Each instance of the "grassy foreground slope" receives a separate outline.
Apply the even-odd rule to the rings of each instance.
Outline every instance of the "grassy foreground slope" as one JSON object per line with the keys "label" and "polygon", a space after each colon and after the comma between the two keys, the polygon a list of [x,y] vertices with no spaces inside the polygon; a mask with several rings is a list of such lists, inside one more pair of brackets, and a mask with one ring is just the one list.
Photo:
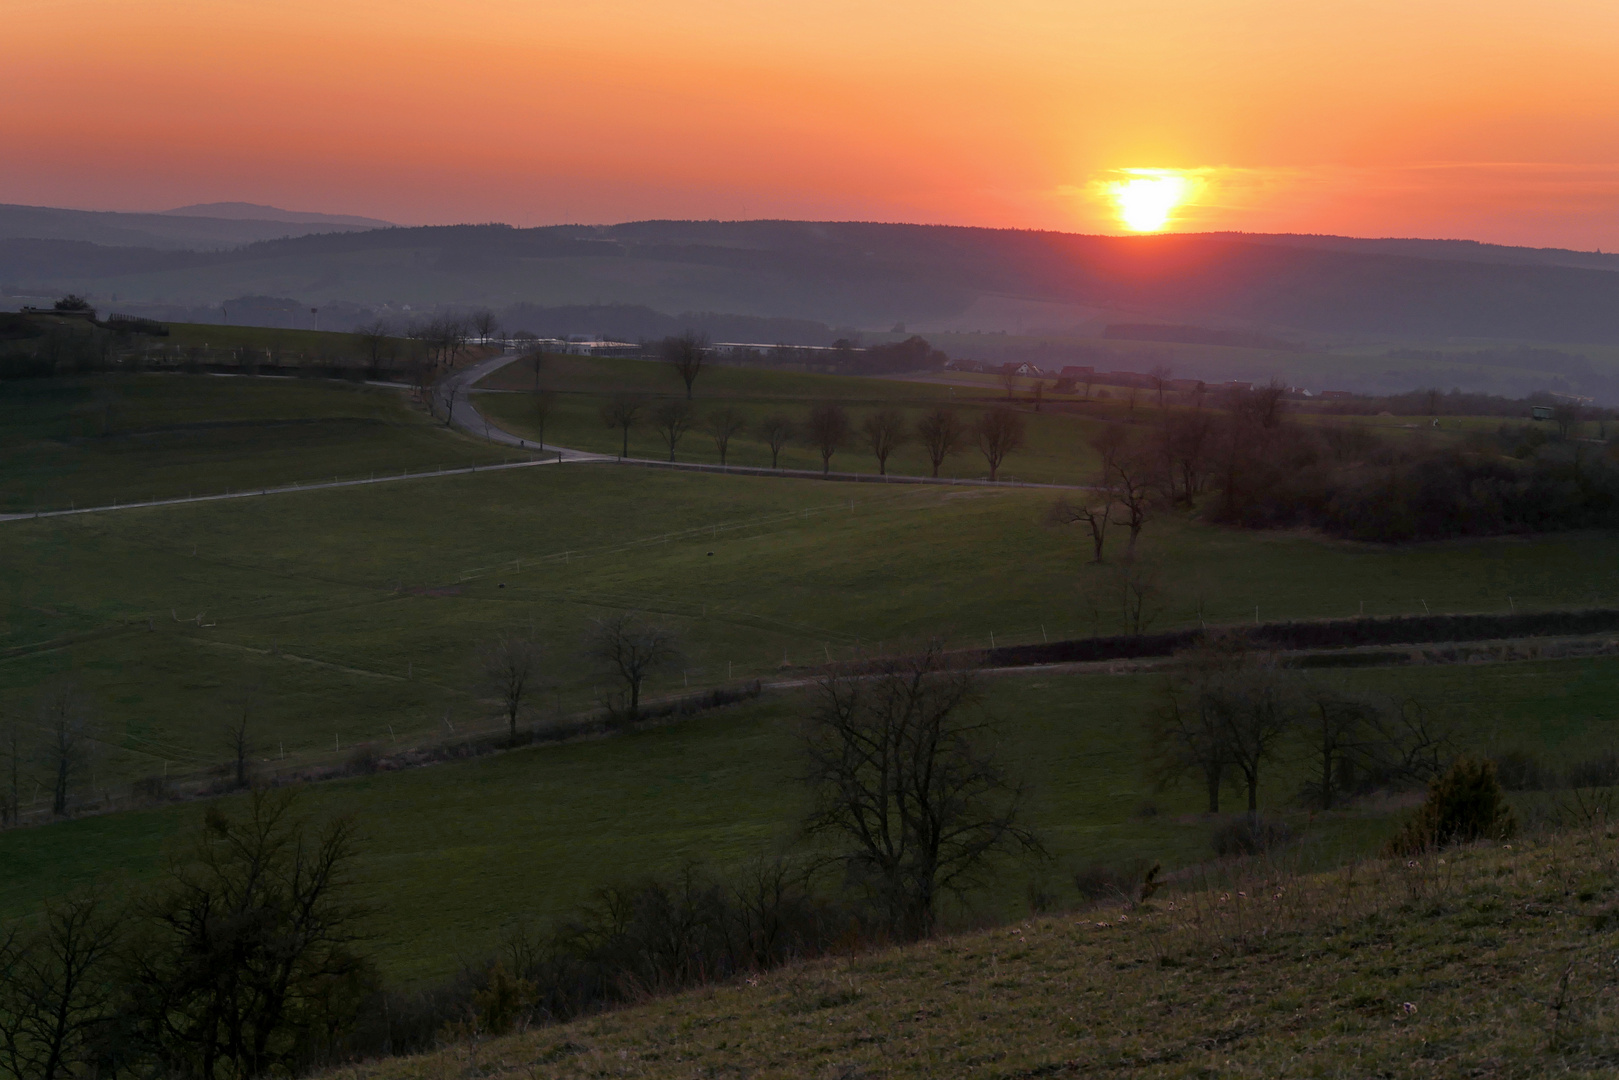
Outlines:
{"label": "grassy foreground slope", "polygon": [[1208,891],[1165,892],[1138,907],[1028,920],[1018,925],[862,956],[817,962],[564,1025],[417,1057],[340,1070],[342,1080],[446,1080],[463,1077],[946,1077],[1465,1077],[1612,1076],[1619,1063],[1619,972],[1611,961],[1619,940],[1619,844],[1610,830],[1505,846],[1456,849],[1417,860],[1360,864],[1311,878],[1262,868]]}

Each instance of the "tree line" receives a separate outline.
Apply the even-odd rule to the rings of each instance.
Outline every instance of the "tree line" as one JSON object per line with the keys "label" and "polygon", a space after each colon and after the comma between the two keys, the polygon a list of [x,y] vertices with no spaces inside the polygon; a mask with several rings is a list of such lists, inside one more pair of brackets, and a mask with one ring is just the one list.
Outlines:
{"label": "tree line", "polygon": [[1160,410],[1154,422],[1137,427],[1111,423],[1091,442],[1099,462],[1094,494],[1059,501],[1049,512],[1051,524],[1082,527],[1093,561],[1102,562],[1109,536],[1123,530],[1128,559],[1146,523],[1159,512],[1177,507],[1198,512],[1211,521],[1248,528],[1314,527],[1343,538],[1388,542],[1603,526],[1619,523],[1619,466],[1606,443],[1573,438],[1574,413],[1565,411],[1551,426],[1503,425],[1494,432],[1475,432],[1442,443],[1416,434],[1409,438],[1382,437],[1358,425],[1305,424],[1288,412],[1283,387],[1275,385],[1227,394],[1220,406]]}
{"label": "tree line", "polygon": [[[780,452],[790,445],[802,445],[818,453],[826,476],[835,455],[852,444],[862,445],[875,459],[880,475],[886,475],[887,462],[900,447],[915,442],[925,449],[935,478],[946,461],[974,446],[983,455],[992,482],[1009,456],[1024,447],[1026,434],[1024,418],[1012,409],[995,408],[984,411],[970,424],[955,408],[934,407],[912,421],[905,410],[890,406],[879,407],[856,424],[845,407],[833,401],[813,405],[802,418],[774,412],[750,426],[753,437],[770,452],[772,469],[778,468]],[[679,445],[688,433],[699,426],[711,439],[724,466],[734,440],[751,430],[745,413],[733,406],[721,405],[700,416],[689,400],[672,400],[654,404],[642,395],[622,391],[613,395],[599,408],[603,425],[620,433],[620,456],[627,456],[630,431],[647,422],[668,449],[668,461],[675,461]],[[535,396],[542,429],[552,401],[541,392]]]}

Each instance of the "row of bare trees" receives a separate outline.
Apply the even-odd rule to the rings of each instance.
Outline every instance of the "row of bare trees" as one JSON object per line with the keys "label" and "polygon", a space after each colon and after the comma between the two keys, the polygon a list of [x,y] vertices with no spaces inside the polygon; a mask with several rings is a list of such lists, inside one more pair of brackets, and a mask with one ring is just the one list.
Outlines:
{"label": "row of bare trees", "polygon": [[[590,628],[578,657],[603,680],[602,704],[610,717],[620,723],[633,724],[641,718],[643,691],[649,679],[676,666],[683,655],[676,635],[669,627],[625,611],[596,621]],[[546,648],[531,639],[515,634],[502,634],[483,646],[477,662],[484,696],[497,704],[512,743],[518,742],[520,724],[535,714],[547,690],[556,682]]]}
{"label": "row of bare trees", "polygon": [[1300,795],[1316,809],[1332,809],[1347,796],[1373,788],[1424,783],[1441,773],[1448,758],[1449,737],[1417,701],[1381,701],[1357,695],[1282,667],[1273,655],[1253,652],[1236,639],[1217,638],[1178,658],[1147,736],[1150,768],[1161,783],[1192,774],[1205,788],[1208,812],[1219,812],[1223,785],[1234,780],[1245,792],[1248,812],[1257,813],[1262,771],[1284,757],[1302,764],[1308,778]]}
{"label": "row of bare trees", "polygon": [[[864,417],[856,428],[847,409],[832,401],[814,405],[802,422],[779,412],[767,416],[752,426],[755,437],[771,451],[771,468],[778,468],[780,453],[798,440],[819,454],[826,474],[835,455],[858,437],[875,458],[881,475],[886,475],[887,462],[900,447],[915,441],[925,449],[935,478],[946,460],[975,444],[985,458],[991,480],[996,480],[1006,457],[1024,447],[1026,430],[1021,413],[997,407],[983,412],[971,425],[955,410],[941,406],[928,411],[913,424],[902,409],[885,405]],[[621,456],[628,456],[629,433],[646,418],[668,449],[668,460],[674,462],[679,444],[698,425],[712,438],[722,465],[726,464],[732,441],[750,429],[746,413],[732,405],[722,405],[699,417],[689,400],[672,400],[652,405],[642,396],[624,391],[613,395],[600,407],[602,424],[621,433]],[[555,399],[538,391],[534,404],[542,427]]]}
{"label": "row of bare trees", "polygon": [[70,680],[59,680],[46,684],[35,704],[33,723],[26,723],[23,710],[0,710],[0,828],[19,824],[24,806],[25,791],[41,793],[49,798],[52,816],[67,815],[77,802],[79,788],[90,761],[94,744],[90,701],[76,683]]}

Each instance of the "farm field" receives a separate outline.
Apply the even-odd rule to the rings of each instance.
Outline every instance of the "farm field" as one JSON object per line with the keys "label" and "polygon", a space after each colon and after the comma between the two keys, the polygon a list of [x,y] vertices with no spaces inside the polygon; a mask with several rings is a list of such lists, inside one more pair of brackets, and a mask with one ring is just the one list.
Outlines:
{"label": "farm field", "polygon": [[[367,898],[379,906],[374,947],[389,974],[407,979],[445,977],[461,962],[489,951],[513,920],[558,915],[608,881],[671,871],[696,860],[723,870],[790,841],[805,799],[795,782],[794,721],[805,706],[799,695],[780,695],[682,722],[605,739],[521,750],[478,760],[314,785],[302,795],[303,810],[316,818],[352,813],[363,837],[357,872]],[[1157,791],[1142,767],[1146,713],[1156,705],[1156,676],[1034,675],[986,680],[987,709],[1001,720],[1000,752],[1010,768],[1033,785],[1028,814],[1053,855],[1043,880],[1061,902],[1074,902],[1070,874],[1085,864],[1161,861],[1171,870],[1210,858],[1213,822],[1204,815],[1195,782]],[[1619,662],[1603,660],[1348,673],[1333,680],[1348,691],[1381,697],[1419,697],[1455,728],[1460,746],[1480,753],[1531,745],[1553,764],[1610,748],[1619,734],[1619,711],[1608,695]],[[158,870],[166,846],[201,819],[201,806],[188,805],[109,815],[0,834],[0,861],[13,871],[0,889],[0,916],[27,912],[44,897],[110,874],[146,878]],[[1390,805],[1311,816],[1290,809],[1306,767],[1296,745],[1263,788],[1262,806],[1287,813],[1302,836],[1305,862],[1324,866],[1372,849],[1390,830]],[[1025,911],[1029,868],[1016,867],[970,911],[955,910],[955,919],[1016,916]],[[1234,786],[1226,795],[1233,810],[1241,805]]]}
{"label": "farm field", "polygon": [[[227,757],[222,719],[244,695],[253,697],[261,776],[346,759],[357,747],[404,748],[499,725],[476,685],[479,644],[513,631],[543,644],[555,682],[531,724],[594,709],[602,688],[579,654],[593,618],[640,611],[677,631],[684,657],[647,687],[653,698],[757,679],[798,678],[825,661],[941,640],[962,648],[1124,631],[1115,570],[1090,564],[1080,536],[1043,524],[1054,493],[1035,489],[871,485],[646,469],[609,463],[552,465],[358,488],[0,524],[0,712],[30,721],[43,688],[70,680],[85,692],[95,747],[78,790],[87,807],[147,777],[216,774]],[[538,747],[465,762],[312,785],[303,798],[315,816],[355,813],[365,837],[364,886],[384,902],[376,948],[390,974],[433,979],[490,947],[503,925],[522,914],[555,914],[613,876],[674,869],[694,857],[729,866],[787,837],[802,808],[790,750],[799,698],[770,692],[755,702],[619,737]],[[1619,605],[1619,537],[1595,531],[1390,548],[1334,542],[1303,533],[1233,532],[1169,513],[1147,524],[1140,555],[1153,571],[1152,629],[1310,618]],[[1181,867],[1208,857],[1211,828],[1191,787],[1155,792],[1139,766],[1145,719],[1157,701],[1158,676],[1030,673],[988,682],[989,707],[1004,723],[1003,753],[1035,786],[1030,809],[1056,860],[1047,872],[1061,889],[1076,865],[1148,858]],[[1421,700],[1478,750],[1530,749],[1554,763],[1594,755],[1614,745],[1613,660],[1354,671],[1331,676],[1364,693]],[[142,375],[119,423],[148,430],[225,418],[245,426],[243,458],[292,479],[323,456],[304,442],[261,461],[284,416],[382,417],[345,461],[397,447],[396,432],[425,457],[498,455],[407,412],[388,391],[312,382]],[[153,874],[165,846],[203,811],[190,804],[93,816],[0,835],[0,913],[16,914],[105,874]],[[896,400],[918,409],[949,388],[716,368],[698,382],[698,403],[800,409],[822,392],[860,408]],[[1295,820],[1322,864],[1377,843],[1391,806]],[[621,384],[673,394],[673,373],[646,364],[579,365],[572,395],[587,403]],[[1082,476],[1091,417],[1040,415],[1049,464]],[[1028,877],[1011,873],[964,918],[1021,912]],[[1304,767],[1296,754],[1265,784],[1263,806],[1289,812]],[[116,459],[87,456],[77,472],[88,488],[116,486]],[[208,447],[183,460],[217,482],[236,458]],[[94,388],[76,383],[56,422],[85,423]],[[49,483],[39,459],[18,459],[21,480]],[[480,396],[519,410],[526,394]]]}
{"label": "farm field", "polygon": [[[558,679],[552,706],[562,714],[595,707],[600,686],[575,656],[592,619],[627,609],[666,621],[683,639],[683,662],[648,685],[653,695],[765,677],[865,651],[938,639],[965,648],[1120,632],[1127,626],[1110,567],[1088,564],[1078,536],[1042,524],[1051,495],[1033,490],[827,484],[820,481],[663,472],[603,463],[563,465],[245,500],[8,523],[0,527],[0,577],[10,599],[0,640],[0,695],[25,710],[43,684],[71,678],[89,694],[105,735],[96,780],[103,788],[164,770],[197,771],[223,760],[217,717],[226,699],[255,687],[278,760],[294,768],[363,742],[416,740],[491,723],[475,691],[477,647],[502,632],[521,632],[548,647]],[[1382,550],[1290,534],[1238,533],[1168,516],[1143,533],[1142,556],[1158,568],[1153,628],[1321,617],[1603,606],[1619,596],[1613,537],[1595,532]]]}
{"label": "farm field", "polygon": [[16,382],[0,396],[0,513],[110,504],[369,475],[373,473],[497,462],[512,454],[443,430],[396,390],[316,380],[149,374]]}

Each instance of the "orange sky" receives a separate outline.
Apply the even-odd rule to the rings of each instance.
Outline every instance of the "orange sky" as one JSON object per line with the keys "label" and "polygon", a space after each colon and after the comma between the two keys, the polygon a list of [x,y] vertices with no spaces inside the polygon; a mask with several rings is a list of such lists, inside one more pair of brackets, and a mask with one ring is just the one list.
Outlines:
{"label": "orange sky", "polygon": [[1200,169],[1200,204],[1183,208],[1171,228],[1454,237],[1588,249],[1619,248],[1619,9],[1614,0],[873,0],[436,0],[0,0],[7,64],[0,102],[0,201],[108,209],[158,209],[195,202],[241,200],[422,223],[498,220],[521,224],[669,217],[854,218],[1119,232],[1099,184],[1127,168]]}

